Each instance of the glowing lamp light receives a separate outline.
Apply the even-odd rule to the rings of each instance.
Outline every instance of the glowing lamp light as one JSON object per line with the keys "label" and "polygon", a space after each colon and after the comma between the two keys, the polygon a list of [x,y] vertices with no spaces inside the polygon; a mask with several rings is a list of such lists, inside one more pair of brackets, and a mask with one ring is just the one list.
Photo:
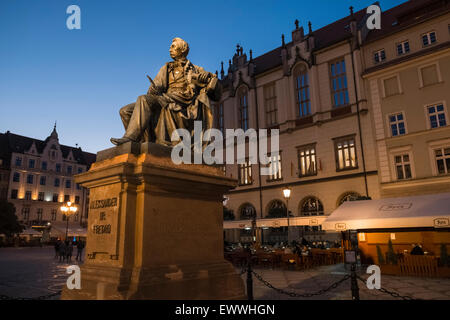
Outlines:
{"label": "glowing lamp light", "polygon": [[291,194],[291,190],[288,186],[287,188],[283,189],[283,194],[285,199],[289,199]]}

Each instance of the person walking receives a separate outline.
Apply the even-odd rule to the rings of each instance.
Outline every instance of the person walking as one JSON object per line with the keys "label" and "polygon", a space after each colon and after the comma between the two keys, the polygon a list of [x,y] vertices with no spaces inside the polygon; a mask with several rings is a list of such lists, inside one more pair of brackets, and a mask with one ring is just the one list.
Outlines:
{"label": "person walking", "polygon": [[66,257],[66,243],[62,241],[61,242],[59,246],[59,262],[64,262]]}
{"label": "person walking", "polygon": [[68,244],[66,251],[66,254],[67,262],[70,262],[72,257],[73,249],[73,242],[71,241],[69,241]]}
{"label": "person walking", "polygon": [[82,262],[82,252],[85,246],[84,242],[81,240],[80,239],[77,243],[77,251],[76,260]]}
{"label": "person walking", "polygon": [[54,246],[55,252],[55,259],[57,259],[59,255],[59,247],[61,243],[60,239],[59,239],[55,242]]}

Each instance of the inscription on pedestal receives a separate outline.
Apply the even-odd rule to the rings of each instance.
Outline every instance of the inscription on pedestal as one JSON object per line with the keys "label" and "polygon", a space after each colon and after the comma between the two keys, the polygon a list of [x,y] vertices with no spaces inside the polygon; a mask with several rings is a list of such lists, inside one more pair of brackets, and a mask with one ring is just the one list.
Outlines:
{"label": "inscription on pedestal", "polygon": [[103,256],[117,261],[118,254],[117,250],[118,232],[119,199],[118,196],[120,190],[118,186],[110,186],[112,185],[92,189],[91,194],[91,199],[89,207],[89,229],[88,227],[89,249],[88,251],[91,255],[92,259],[102,259]]}

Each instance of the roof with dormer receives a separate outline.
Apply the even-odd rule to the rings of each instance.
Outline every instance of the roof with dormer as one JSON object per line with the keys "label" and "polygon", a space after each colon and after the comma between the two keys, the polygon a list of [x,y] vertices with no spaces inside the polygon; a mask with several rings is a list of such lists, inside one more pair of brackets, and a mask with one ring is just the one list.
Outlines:
{"label": "roof with dormer", "polygon": [[[12,152],[19,153],[26,153],[32,146],[34,142],[38,153],[41,154],[48,143],[54,140],[51,138],[57,137],[56,129],[54,128],[52,134],[43,141],[38,139],[23,136],[12,133],[8,131],[5,133],[0,133],[0,158],[9,164]],[[63,145],[59,145],[64,159],[67,158],[71,151],[74,158],[73,160],[80,164],[87,165],[88,167],[96,160],[96,155],[92,153],[82,151],[81,147],[72,147]]]}
{"label": "roof with dormer", "polygon": [[[376,40],[402,30],[413,25],[435,16],[444,14],[450,11],[450,5],[448,1],[436,0],[410,0],[381,13],[381,22],[382,28],[378,30],[370,30],[362,44]],[[310,36],[314,36],[314,47],[313,52],[329,47],[352,37],[352,33],[350,27],[350,23],[354,19],[359,29],[364,25],[367,17],[366,8],[363,9],[343,18],[314,31],[310,34],[305,35],[305,40]],[[255,67],[254,74],[258,75],[281,66],[282,62],[281,52],[284,47],[283,45],[255,58],[252,61]],[[227,74],[221,81],[224,88],[230,87],[231,83],[230,77]],[[292,41],[284,45],[288,51],[295,45]]]}

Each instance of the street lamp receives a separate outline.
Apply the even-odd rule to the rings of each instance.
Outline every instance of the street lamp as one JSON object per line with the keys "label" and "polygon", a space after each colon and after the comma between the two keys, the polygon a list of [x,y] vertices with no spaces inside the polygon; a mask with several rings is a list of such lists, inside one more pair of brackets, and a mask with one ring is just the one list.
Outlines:
{"label": "street lamp", "polygon": [[77,212],[78,208],[71,203],[70,201],[66,203],[67,204],[60,207],[62,208],[60,208],[62,212],[66,217],[66,241],[68,237],[68,226],[69,216]]}
{"label": "street lamp", "polygon": [[289,213],[289,205],[288,205],[291,194],[291,188],[289,187],[287,187],[282,190],[283,191],[283,195],[286,200],[287,216],[287,221],[288,227],[287,234],[288,246],[289,244],[289,230],[290,226]]}

